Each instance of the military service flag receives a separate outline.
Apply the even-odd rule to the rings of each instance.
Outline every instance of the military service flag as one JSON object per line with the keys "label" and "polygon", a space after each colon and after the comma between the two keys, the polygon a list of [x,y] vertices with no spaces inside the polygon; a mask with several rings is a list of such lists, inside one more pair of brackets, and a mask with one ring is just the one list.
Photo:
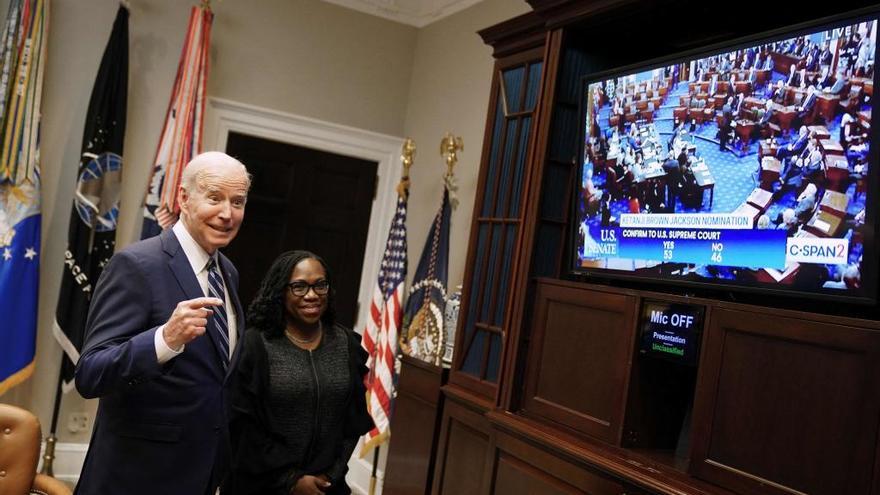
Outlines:
{"label": "military service flag", "polygon": [[209,8],[193,7],[173,89],[154,163],[153,173],[144,202],[144,216],[141,237],[145,239],[158,234],[175,223],[178,217],[177,191],[184,167],[192,158],[201,152],[203,119],[208,71],[208,55],[213,14]]}
{"label": "military service flag", "polygon": [[128,71],[128,10],[120,5],[96,78],[91,95],[85,123],[73,208],[70,217],[67,248],[65,252],[64,269],[53,331],[67,358],[61,368],[64,392],[72,388],[73,373],[83,341],[83,334],[94,284],[114,251],[121,182],[121,171],[126,118]]}
{"label": "military service flag", "polygon": [[45,61],[49,0],[11,0],[0,44],[0,62],[3,66],[0,81],[0,191],[0,334],[0,394],[28,378],[33,371],[34,363],[37,311],[41,213],[40,208],[39,134],[40,122],[40,102]]}

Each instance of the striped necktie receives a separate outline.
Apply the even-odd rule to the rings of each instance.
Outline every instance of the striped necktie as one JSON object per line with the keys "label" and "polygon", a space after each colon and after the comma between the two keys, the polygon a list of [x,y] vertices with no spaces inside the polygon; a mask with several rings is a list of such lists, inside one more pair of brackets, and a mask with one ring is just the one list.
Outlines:
{"label": "striped necktie", "polygon": [[225,307],[225,294],[223,280],[215,259],[212,258],[208,266],[208,295],[224,301],[224,306],[212,306],[214,324],[213,327],[217,333],[218,351],[221,356],[221,360],[225,370],[228,365],[229,359],[229,333],[228,316]]}

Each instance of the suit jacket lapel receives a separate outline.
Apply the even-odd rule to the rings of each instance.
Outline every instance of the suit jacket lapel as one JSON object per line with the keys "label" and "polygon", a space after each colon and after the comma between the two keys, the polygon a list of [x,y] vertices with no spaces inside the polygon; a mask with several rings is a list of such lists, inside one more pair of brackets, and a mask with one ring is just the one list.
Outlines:
{"label": "suit jacket lapel", "polygon": [[188,299],[193,299],[205,296],[193,271],[190,263],[172,230],[167,229],[160,234],[164,250],[170,257],[168,264],[179,285]]}

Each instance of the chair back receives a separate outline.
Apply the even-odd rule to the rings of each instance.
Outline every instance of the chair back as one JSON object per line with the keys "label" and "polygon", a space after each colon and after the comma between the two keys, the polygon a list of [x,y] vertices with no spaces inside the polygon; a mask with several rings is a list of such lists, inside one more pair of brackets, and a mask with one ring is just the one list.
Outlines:
{"label": "chair back", "polygon": [[0,473],[4,474],[0,479],[0,494],[20,495],[29,493],[35,477],[39,457],[41,438],[41,429],[38,419],[30,412],[20,408],[6,404],[0,404]]}

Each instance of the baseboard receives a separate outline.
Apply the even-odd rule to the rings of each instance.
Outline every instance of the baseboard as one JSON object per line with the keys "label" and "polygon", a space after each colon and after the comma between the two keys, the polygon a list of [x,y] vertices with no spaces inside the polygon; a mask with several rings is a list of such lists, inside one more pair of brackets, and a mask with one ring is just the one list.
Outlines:
{"label": "baseboard", "polygon": [[[89,444],[73,443],[56,443],[55,458],[52,465],[55,479],[56,478],[73,486],[78,482]],[[355,495],[368,495],[372,470],[372,463],[357,456],[357,449],[355,454],[349,462],[349,472],[346,478],[352,490]],[[383,465],[377,471],[377,478],[375,495],[381,495],[384,476]],[[37,470],[42,470],[43,458],[45,451],[45,442],[41,445],[40,462]]]}
{"label": "baseboard", "polygon": [[[346,479],[354,495],[369,495],[369,489],[372,470],[372,463],[365,459],[358,457],[358,453],[359,449],[356,449],[355,454],[349,462],[349,473],[347,474]],[[374,495],[381,495],[384,478],[384,466],[380,465],[377,470],[376,479],[376,487]],[[382,464],[382,459],[379,463]]]}
{"label": "baseboard", "polygon": [[[76,443],[56,443],[55,450],[55,458],[52,464],[54,477],[73,486],[77,483],[82,469],[88,447],[88,444]],[[38,471],[42,470],[43,460],[43,456],[45,453],[45,441],[41,446],[40,460],[38,468]]]}

